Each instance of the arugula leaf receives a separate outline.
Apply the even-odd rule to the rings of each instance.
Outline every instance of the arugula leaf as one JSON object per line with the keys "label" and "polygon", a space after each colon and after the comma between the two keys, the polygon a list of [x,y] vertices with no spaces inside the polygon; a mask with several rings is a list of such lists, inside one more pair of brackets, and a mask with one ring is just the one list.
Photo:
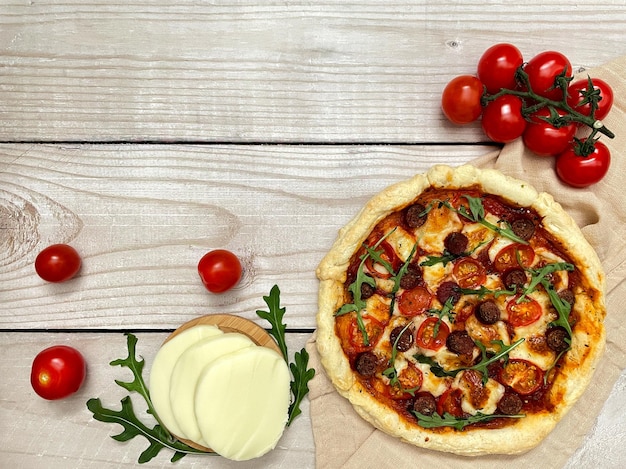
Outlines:
{"label": "arugula leaf", "polygon": [[576,268],[573,264],[564,262],[558,262],[556,263],[548,264],[540,269],[526,269],[531,275],[531,281],[517,301],[518,303],[522,301],[524,297],[533,292],[539,284],[543,284],[544,281],[549,274],[559,271],[572,271]]}
{"label": "arugula leaf", "polygon": [[528,244],[528,242],[515,234],[507,223],[505,228],[493,224],[485,219],[485,213],[481,198],[466,195],[462,195],[468,202],[470,210],[469,213],[463,205],[458,209],[454,208],[449,202],[445,201],[442,204],[470,221],[478,223],[497,233],[502,236],[522,244]]}
{"label": "arugula leaf", "polygon": [[429,365],[431,371],[435,376],[440,377],[446,377],[448,376],[453,377],[457,375],[462,369],[447,371],[437,362],[430,357],[420,354],[415,354],[414,358],[420,363]]}
{"label": "arugula leaf", "polygon": [[135,414],[130,396],[127,396],[121,400],[122,408],[118,411],[108,409],[103,407],[99,398],[93,398],[87,401],[87,408],[92,412],[95,419],[102,422],[111,423],[116,423],[123,426],[124,430],[118,434],[111,437],[117,441],[124,442],[138,436],[142,436],[146,438],[150,444],[148,448],[141,453],[138,459],[139,464],[146,463],[156,456],[162,449],[166,448],[175,452],[170,462],[175,462],[190,453],[203,454],[216,454],[214,453],[206,453],[188,446],[176,440],[172,439],[168,432],[160,425],[156,425],[151,429],[138,419]]}
{"label": "arugula leaf", "polygon": [[139,393],[145,401],[149,412],[158,423],[151,429],[136,417],[129,395],[121,400],[122,408],[119,412],[104,408],[99,399],[90,399],[87,403],[88,409],[92,412],[95,419],[104,422],[117,423],[123,426],[124,430],[119,434],[112,437],[118,441],[127,441],[137,436],[144,436],[150,444],[148,448],[141,453],[138,462],[143,463],[150,461],[164,448],[168,448],[176,452],[170,461],[175,462],[189,453],[202,454],[213,454],[194,449],[174,439],[161,423],[151,401],[149,391],[142,376],[145,363],[144,358],[136,358],[136,347],[137,339],[133,334],[127,333],[127,340],[128,356],[123,359],[112,360],[110,366],[121,366],[130,369],[134,377],[133,381],[127,382],[119,380],[114,380],[118,385],[128,391]]}
{"label": "arugula leaf", "polygon": [[382,372],[383,375],[390,379],[390,385],[394,386],[399,383],[398,375],[397,371],[395,367],[395,360],[397,356],[397,345],[401,337],[408,329],[412,324],[412,322],[408,322],[402,329],[396,338],[392,346],[392,351],[389,363],[390,366]]}
{"label": "arugula leaf", "polygon": [[561,326],[566,330],[569,336],[570,345],[573,334],[569,321],[569,315],[571,311],[571,305],[559,296],[554,287],[547,279],[542,279],[541,283],[548,295],[551,302],[555,308],[558,314],[558,319],[551,323],[552,326]]}
{"label": "arugula leaf", "polygon": [[483,284],[477,289],[470,289],[458,287],[460,292],[466,295],[478,295],[479,299],[481,299],[487,295],[492,295],[496,298],[503,295],[511,296],[516,294],[517,290],[514,285],[510,290],[503,289],[493,290],[486,288]]}
{"label": "arugula leaf", "polygon": [[433,266],[440,263],[445,267],[448,263],[453,261],[461,255],[457,255],[446,252],[441,256],[428,255],[425,260],[420,263],[420,266]]}
{"label": "arugula leaf", "polygon": [[315,375],[315,370],[308,368],[309,355],[304,347],[301,351],[294,354],[294,363],[289,364],[293,379],[290,384],[291,392],[292,390],[293,399],[290,405],[288,414],[289,416],[287,426],[290,426],[294,418],[301,413],[300,404],[309,391],[308,383]]}
{"label": "arugula leaf", "polygon": [[452,322],[455,314],[453,310],[454,304],[454,298],[450,296],[446,301],[441,310],[437,309],[429,309],[428,313],[435,315],[439,318],[433,329],[433,336],[437,336],[439,331],[440,325],[444,317],[447,316]]}
{"label": "arugula leaf", "polygon": [[270,291],[269,296],[262,296],[269,309],[269,312],[258,310],[255,312],[259,317],[268,321],[271,326],[269,333],[274,337],[286,361],[289,360],[286,342],[285,339],[286,325],[282,323],[283,317],[286,311],[286,308],[280,306],[280,291],[278,286],[274,285]]}
{"label": "arugula leaf", "polygon": [[290,387],[292,394],[292,400],[289,407],[287,426],[291,424],[294,418],[301,413],[299,406],[303,399],[309,391],[308,386],[308,382],[315,376],[315,370],[308,368],[309,355],[305,348],[294,354],[294,362],[290,363],[285,337],[286,327],[282,322],[286,309],[280,306],[280,291],[277,285],[274,285],[270,291],[270,295],[263,297],[269,309],[269,312],[258,310],[256,312],[258,316],[268,321],[272,327],[269,332],[276,341],[283,354],[285,360],[289,366],[292,374],[292,379],[290,383]]}
{"label": "arugula leaf", "polygon": [[480,413],[466,417],[456,417],[446,412],[441,416],[435,412],[430,416],[415,412],[414,413],[418,420],[418,425],[424,428],[452,427],[458,430],[463,430],[466,426],[477,423],[489,421],[498,418],[522,418],[526,416],[524,414],[508,415],[493,414],[491,415]]}

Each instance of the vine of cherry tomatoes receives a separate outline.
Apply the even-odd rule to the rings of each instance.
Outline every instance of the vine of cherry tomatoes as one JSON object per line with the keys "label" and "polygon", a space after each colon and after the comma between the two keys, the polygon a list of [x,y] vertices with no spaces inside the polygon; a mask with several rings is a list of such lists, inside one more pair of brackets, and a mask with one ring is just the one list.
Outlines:
{"label": "vine of cherry tomatoes", "polygon": [[[610,165],[610,150],[599,140],[601,134],[613,139],[614,134],[602,124],[601,120],[607,116],[613,104],[613,92],[609,84],[598,78],[588,78],[574,81],[572,74],[572,65],[566,56],[557,51],[545,51],[524,62],[523,55],[515,45],[501,42],[487,49],[478,61],[476,75],[460,75],[451,80],[443,90],[441,102],[443,113],[452,123],[464,125],[481,119],[482,130],[490,140],[501,143],[509,143],[521,137],[527,149],[542,157],[555,157],[555,172],[563,182],[574,187],[586,187],[599,181],[606,175]],[[586,138],[576,138],[577,130],[582,127],[591,129]]]}

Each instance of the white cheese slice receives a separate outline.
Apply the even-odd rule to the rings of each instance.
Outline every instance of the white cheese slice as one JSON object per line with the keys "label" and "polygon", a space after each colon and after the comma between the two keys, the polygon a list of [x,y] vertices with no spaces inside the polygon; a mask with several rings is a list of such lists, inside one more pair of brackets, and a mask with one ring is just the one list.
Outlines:
{"label": "white cheese slice", "polygon": [[172,371],[179,357],[188,347],[205,338],[224,334],[218,327],[211,325],[197,325],[181,332],[165,343],[157,353],[151,368],[149,379],[149,386],[151,399],[156,412],[163,425],[173,434],[183,437],[180,429],[172,412],[169,395],[170,391],[170,384]]}
{"label": "white cheese slice", "polygon": [[218,336],[210,337],[197,342],[188,348],[181,354],[172,371],[169,396],[171,408],[174,416],[182,433],[180,436],[205,446],[207,444],[202,440],[200,430],[195,416],[194,401],[198,379],[206,366],[226,355],[248,347],[255,346],[254,342],[247,336],[237,333],[228,333]]}
{"label": "white cheese slice", "polygon": [[217,453],[229,459],[238,460],[247,460],[261,456],[274,448],[283,433],[287,419],[290,400],[290,375],[288,367],[282,356],[276,352],[264,347],[251,347],[226,355],[207,366],[201,375],[197,386],[195,400],[195,413],[204,441]]}

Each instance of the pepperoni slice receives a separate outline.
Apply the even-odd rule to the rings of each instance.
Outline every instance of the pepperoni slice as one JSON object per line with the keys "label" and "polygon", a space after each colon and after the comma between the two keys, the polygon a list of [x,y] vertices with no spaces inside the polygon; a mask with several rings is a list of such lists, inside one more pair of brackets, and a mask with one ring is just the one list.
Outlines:
{"label": "pepperoni slice", "polygon": [[503,384],[507,385],[519,394],[526,395],[531,394],[537,390],[542,384],[543,380],[543,372],[538,366],[531,362],[523,359],[509,359],[507,363],[503,368],[501,373],[500,380]]}
{"label": "pepperoni slice", "polygon": [[531,266],[535,257],[535,253],[531,246],[518,243],[514,243],[505,247],[499,251],[494,260],[494,265],[497,271],[502,272],[515,267],[527,268]]}
{"label": "pepperoni slice", "polygon": [[526,326],[535,322],[542,316],[542,309],[540,304],[534,299],[527,297],[519,301],[520,295],[516,295],[507,305],[508,321],[512,326],[517,327]]}
{"label": "pepperoni slice", "polygon": [[[417,333],[415,342],[419,347],[432,350],[438,350],[444,346],[450,332],[449,328],[445,322],[439,320],[439,318],[433,316],[427,318],[420,326]],[[435,335],[435,329],[437,329],[436,333]]]}
{"label": "pepperoni slice", "polygon": [[425,287],[420,286],[406,291],[398,298],[398,308],[403,315],[411,317],[425,312],[430,307],[432,300],[432,296],[428,290]]}
{"label": "pepperoni slice", "polygon": [[467,288],[474,289],[484,284],[487,278],[486,269],[480,262],[472,258],[465,257],[458,260],[454,265],[453,270],[453,274],[458,284],[462,288]]}

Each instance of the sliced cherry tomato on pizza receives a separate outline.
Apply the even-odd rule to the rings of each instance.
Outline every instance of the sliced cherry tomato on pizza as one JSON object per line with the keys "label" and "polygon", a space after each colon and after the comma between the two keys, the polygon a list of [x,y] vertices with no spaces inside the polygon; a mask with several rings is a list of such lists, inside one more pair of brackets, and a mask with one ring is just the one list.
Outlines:
{"label": "sliced cherry tomato on pizza", "polygon": [[423,372],[412,363],[408,363],[398,374],[398,382],[388,387],[389,396],[393,399],[408,399],[412,397],[415,392],[421,388],[423,381]]}
{"label": "sliced cherry tomato on pizza", "polygon": [[520,295],[516,295],[507,305],[508,321],[513,327],[521,327],[526,326],[535,322],[542,316],[542,309],[540,304],[534,299],[527,297],[520,300]]}
{"label": "sliced cherry tomato on pizza", "polygon": [[388,264],[394,272],[390,272],[384,264],[375,260],[371,255],[367,257],[365,263],[368,271],[372,276],[380,278],[389,278],[395,273],[400,265],[400,260],[396,254],[394,249],[388,242],[384,241],[375,249],[380,252],[381,250],[380,259]]}
{"label": "sliced cherry tomato on pizza", "polygon": [[368,316],[362,317],[362,320],[366,334],[365,335],[359,326],[357,318],[355,314],[350,323],[348,332],[350,344],[352,347],[355,353],[358,353],[369,350],[375,346],[384,331],[384,325],[376,319]]}
{"label": "sliced cherry tomato on pizza", "polygon": [[500,380],[503,384],[507,385],[519,394],[526,395],[531,394],[537,390],[542,385],[543,379],[543,371],[535,364],[529,361],[522,359],[509,359],[502,369]]}
{"label": "sliced cherry tomato on pizza", "polygon": [[438,350],[445,345],[448,336],[450,332],[448,325],[437,317],[432,316],[423,321],[417,332],[415,343],[421,348],[433,350]]}
{"label": "sliced cherry tomato on pizza", "polygon": [[500,250],[495,257],[494,262],[495,269],[502,273],[504,271],[514,267],[518,267],[527,268],[531,266],[535,257],[534,249],[530,246],[519,243],[514,243],[508,245]]}
{"label": "sliced cherry tomato on pizza", "polygon": [[442,416],[447,413],[455,417],[462,417],[463,413],[462,406],[462,391],[457,388],[451,388],[444,392],[439,398],[437,402],[437,413]]}
{"label": "sliced cherry tomato on pizza", "polygon": [[409,316],[409,317],[424,313],[430,307],[432,300],[432,296],[428,290],[425,287],[420,286],[406,291],[398,298],[398,307],[401,313],[405,316]]}
{"label": "sliced cherry tomato on pizza", "polygon": [[487,278],[485,267],[478,261],[472,258],[467,257],[463,257],[454,264],[453,274],[457,282],[461,288],[476,288],[484,284]]}

